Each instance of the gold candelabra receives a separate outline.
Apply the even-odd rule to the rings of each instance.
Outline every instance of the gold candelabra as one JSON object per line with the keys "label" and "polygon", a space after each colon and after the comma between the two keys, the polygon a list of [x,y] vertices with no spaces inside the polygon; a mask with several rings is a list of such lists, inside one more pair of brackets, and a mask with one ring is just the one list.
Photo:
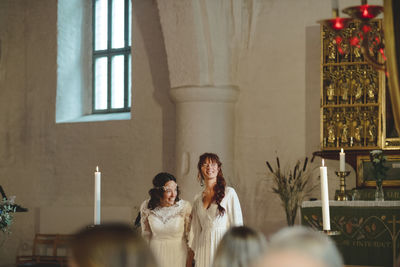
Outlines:
{"label": "gold candelabra", "polygon": [[335,173],[340,179],[340,188],[339,193],[335,195],[335,200],[342,201],[347,201],[348,199],[348,197],[346,193],[346,184],[345,179],[350,173],[350,171],[335,171]]}
{"label": "gold candelabra", "polygon": [[321,232],[329,236],[336,236],[341,234],[340,231],[332,230],[322,230]]}

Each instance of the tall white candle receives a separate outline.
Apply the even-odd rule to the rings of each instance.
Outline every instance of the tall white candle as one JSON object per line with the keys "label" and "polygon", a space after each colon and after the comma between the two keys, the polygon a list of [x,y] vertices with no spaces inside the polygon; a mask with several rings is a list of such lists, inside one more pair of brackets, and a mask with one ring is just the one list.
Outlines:
{"label": "tall white candle", "polygon": [[327,168],[324,164],[324,159],[322,159],[322,166],[320,167],[321,187],[321,195],[322,205],[323,225],[323,230],[331,230],[330,225],[329,201],[328,188],[327,172]]}
{"label": "tall white candle", "polygon": [[100,224],[100,220],[101,202],[101,173],[99,170],[98,166],[96,167],[95,176],[94,196],[94,224]]}
{"label": "tall white candle", "polygon": [[339,153],[340,157],[340,171],[343,172],[345,171],[345,154],[343,148],[341,148],[341,152]]}

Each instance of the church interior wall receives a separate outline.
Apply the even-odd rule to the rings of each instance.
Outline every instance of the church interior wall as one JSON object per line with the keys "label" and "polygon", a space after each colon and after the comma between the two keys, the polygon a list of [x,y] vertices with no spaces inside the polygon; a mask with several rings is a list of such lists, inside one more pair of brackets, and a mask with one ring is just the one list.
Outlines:
{"label": "church interior wall", "polygon": [[[175,172],[175,109],[168,92],[170,84],[166,52],[156,3],[148,0],[133,0],[132,108],[130,120],[56,124],[55,119],[57,76],[57,0],[1,0],[0,5],[0,25],[7,25],[0,28],[0,184],[8,195],[15,195],[17,203],[29,209],[29,212],[16,213],[11,235],[0,250],[0,265],[14,263],[16,255],[30,253],[34,233],[41,231],[71,232],[81,225],[92,222],[94,171],[97,164],[102,172],[102,203],[105,218],[116,218],[130,222],[135,219],[140,203],[146,198],[153,176],[160,171]],[[319,149],[319,28],[316,21],[331,16],[329,0],[288,1],[270,0],[265,2],[258,20],[253,44],[240,60],[237,82],[240,92],[235,108],[234,161],[233,177],[226,177],[229,184],[236,188],[241,202],[246,224],[262,231],[267,235],[286,225],[285,216],[277,195],[273,195],[265,161],[274,161],[278,155],[283,164],[292,164]],[[333,173],[339,162],[328,160],[331,199],[338,183]],[[314,167],[320,165],[317,157]],[[317,189],[313,194],[319,198]]]}

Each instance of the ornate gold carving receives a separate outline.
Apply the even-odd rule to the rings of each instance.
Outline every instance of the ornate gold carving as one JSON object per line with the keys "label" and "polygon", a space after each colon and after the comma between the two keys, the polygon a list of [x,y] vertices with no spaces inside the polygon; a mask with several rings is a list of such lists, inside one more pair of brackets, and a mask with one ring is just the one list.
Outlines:
{"label": "ornate gold carving", "polygon": [[[381,135],[382,93],[382,88],[384,88],[384,76],[376,71],[364,60],[363,56],[358,47],[348,47],[342,43],[338,46],[336,42],[335,35],[322,25],[321,32],[322,44],[322,61],[321,76],[322,80],[321,103],[321,144],[323,150],[335,150],[340,148],[367,149],[381,148],[382,144]],[[355,25],[351,23],[344,33],[347,37],[351,38]],[[380,21],[374,24],[375,29],[380,27]]]}

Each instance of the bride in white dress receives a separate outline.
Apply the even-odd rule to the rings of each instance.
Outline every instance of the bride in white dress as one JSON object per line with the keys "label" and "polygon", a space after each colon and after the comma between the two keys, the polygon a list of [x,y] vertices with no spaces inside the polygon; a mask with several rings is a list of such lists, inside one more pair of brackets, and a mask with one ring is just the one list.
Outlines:
{"label": "bride in white dress", "polygon": [[140,209],[141,219],[142,236],[149,242],[150,247],[156,258],[159,267],[185,267],[188,253],[188,245],[187,245],[190,222],[191,206],[189,202],[179,199],[179,190],[177,186],[175,177],[168,173],[158,173],[153,180],[153,187],[149,192],[151,198],[143,202]]}
{"label": "bride in white dress", "polygon": [[243,225],[242,213],[238,197],[234,189],[227,186],[221,170],[221,163],[218,156],[212,153],[206,153],[201,155],[198,163],[199,177],[200,181],[206,185],[204,191],[196,195],[193,205],[189,245],[194,252],[195,267],[211,267],[215,252],[220,241],[225,233],[230,227]]}

